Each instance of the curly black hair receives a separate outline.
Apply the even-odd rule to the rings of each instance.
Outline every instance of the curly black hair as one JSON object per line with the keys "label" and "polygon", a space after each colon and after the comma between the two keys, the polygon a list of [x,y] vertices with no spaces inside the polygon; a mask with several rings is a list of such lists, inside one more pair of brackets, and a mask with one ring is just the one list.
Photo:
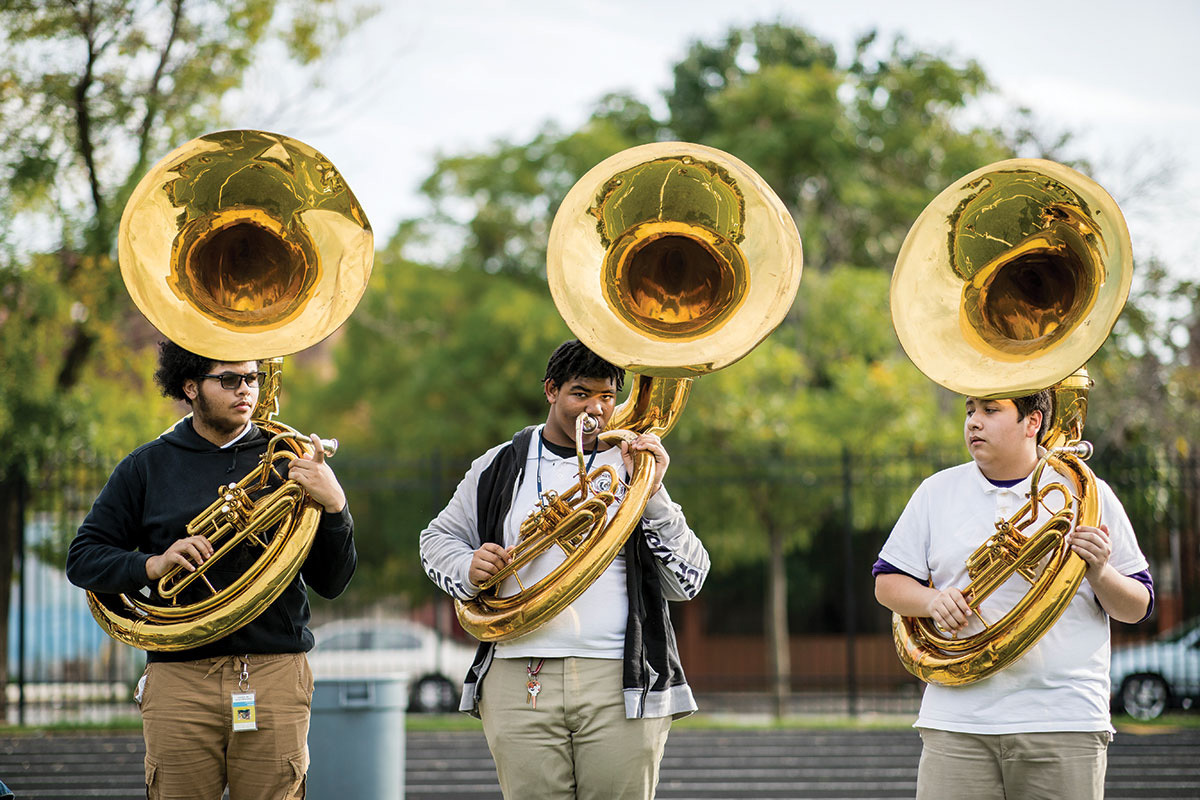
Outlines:
{"label": "curly black hair", "polygon": [[191,402],[183,390],[184,381],[194,379],[211,371],[216,361],[191,352],[170,341],[159,342],[158,367],[153,378],[164,396],[189,403]]}
{"label": "curly black hair", "polygon": [[622,388],[625,375],[625,370],[610,363],[594,353],[577,339],[572,339],[560,344],[549,358],[544,379],[552,382],[554,386],[561,387],[572,378],[611,379],[617,391]]}

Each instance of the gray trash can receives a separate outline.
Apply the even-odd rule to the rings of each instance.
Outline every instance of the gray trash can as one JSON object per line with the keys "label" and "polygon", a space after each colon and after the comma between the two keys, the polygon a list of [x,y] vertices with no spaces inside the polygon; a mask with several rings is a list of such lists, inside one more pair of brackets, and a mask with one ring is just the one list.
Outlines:
{"label": "gray trash can", "polygon": [[405,743],[404,714],[407,703],[407,679],[403,676],[321,679],[315,680],[309,736],[310,762],[305,795],[312,800],[402,800],[404,795]]}

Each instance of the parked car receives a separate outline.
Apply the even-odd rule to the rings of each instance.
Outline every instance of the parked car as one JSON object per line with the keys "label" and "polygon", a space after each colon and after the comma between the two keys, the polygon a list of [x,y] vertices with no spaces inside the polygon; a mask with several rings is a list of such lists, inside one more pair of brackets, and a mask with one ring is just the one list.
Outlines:
{"label": "parked car", "polygon": [[1115,648],[1112,653],[1110,671],[1113,707],[1139,719],[1154,719],[1170,708],[1192,708],[1200,699],[1200,617],[1161,635],[1149,642]]}
{"label": "parked car", "polygon": [[313,628],[316,644],[308,656],[315,678],[359,678],[404,675],[409,683],[409,710],[417,712],[447,711],[457,709],[460,688],[474,657],[474,648],[451,640],[426,626],[408,620],[363,618],[336,621]]}

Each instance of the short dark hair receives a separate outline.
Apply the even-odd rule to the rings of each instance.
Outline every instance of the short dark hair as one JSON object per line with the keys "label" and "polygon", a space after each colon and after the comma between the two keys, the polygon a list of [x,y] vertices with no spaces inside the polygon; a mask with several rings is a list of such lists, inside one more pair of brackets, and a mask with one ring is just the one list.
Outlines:
{"label": "short dark hair", "polygon": [[164,396],[189,403],[191,402],[183,390],[183,383],[189,379],[195,379],[210,372],[216,362],[212,359],[193,353],[170,341],[163,341],[159,343],[158,366],[153,378]]}
{"label": "short dark hair", "polygon": [[620,390],[623,386],[625,371],[595,354],[576,338],[560,344],[549,358],[544,379],[552,382],[554,386],[561,387],[572,378],[611,379],[616,390]]}
{"label": "short dark hair", "polygon": [[1053,414],[1053,391],[1050,387],[1031,394],[1013,399],[1018,415],[1018,420],[1023,419],[1035,410],[1042,412],[1042,418],[1037,438],[1039,444],[1050,426]]}

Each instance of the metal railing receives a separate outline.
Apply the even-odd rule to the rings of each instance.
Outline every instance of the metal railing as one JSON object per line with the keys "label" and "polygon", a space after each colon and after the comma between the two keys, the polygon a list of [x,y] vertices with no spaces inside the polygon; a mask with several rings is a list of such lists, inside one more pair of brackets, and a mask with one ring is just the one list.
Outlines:
{"label": "metal railing", "polygon": [[[793,674],[789,685],[800,707],[818,707],[842,712],[911,710],[919,688],[887,653],[887,615],[873,600],[869,568],[896,516],[922,477],[962,459],[955,454],[910,454],[881,460],[844,453],[740,464],[673,452],[670,491],[702,536],[712,530],[716,568],[695,609],[680,608],[676,621],[686,669],[700,692],[735,706],[754,702],[769,686],[761,632],[761,559],[728,559],[720,537],[761,536],[760,524],[808,525],[807,546],[793,542],[788,570],[799,594],[791,617]],[[35,476],[25,517],[22,548],[17,556],[8,622],[7,717],[10,722],[83,721],[135,714],[130,698],[145,655],[106,637],[87,611],[85,593],[67,583],[62,568],[66,545],[107,477],[113,461],[80,459]],[[438,456],[405,460],[338,458],[337,471],[354,508],[362,569],[348,598],[315,606],[321,621],[362,614],[368,598],[377,607],[399,574],[410,580],[411,595],[392,597],[392,607],[410,612],[431,601],[432,587],[425,585],[416,553],[416,534],[447,500],[470,460]],[[1200,613],[1200,465],[1196,458],[1106,458],[1099,453],[1092,466],[1121,496],[1157,579],[1158,611],[1153,620],[1138,627],[1114,626],[1117,642],[1147,638]],[[743,512],[770,495],[776,518],[765,522]],[[1181,690],[1168,685],[1168,702],[1183,705]],[[1157,688],[1147,681],[1138,688],[1148,698]],[[1200,674],[1199,643],[1189,653]],[[811,613],[813,605],[829,613]]]}

